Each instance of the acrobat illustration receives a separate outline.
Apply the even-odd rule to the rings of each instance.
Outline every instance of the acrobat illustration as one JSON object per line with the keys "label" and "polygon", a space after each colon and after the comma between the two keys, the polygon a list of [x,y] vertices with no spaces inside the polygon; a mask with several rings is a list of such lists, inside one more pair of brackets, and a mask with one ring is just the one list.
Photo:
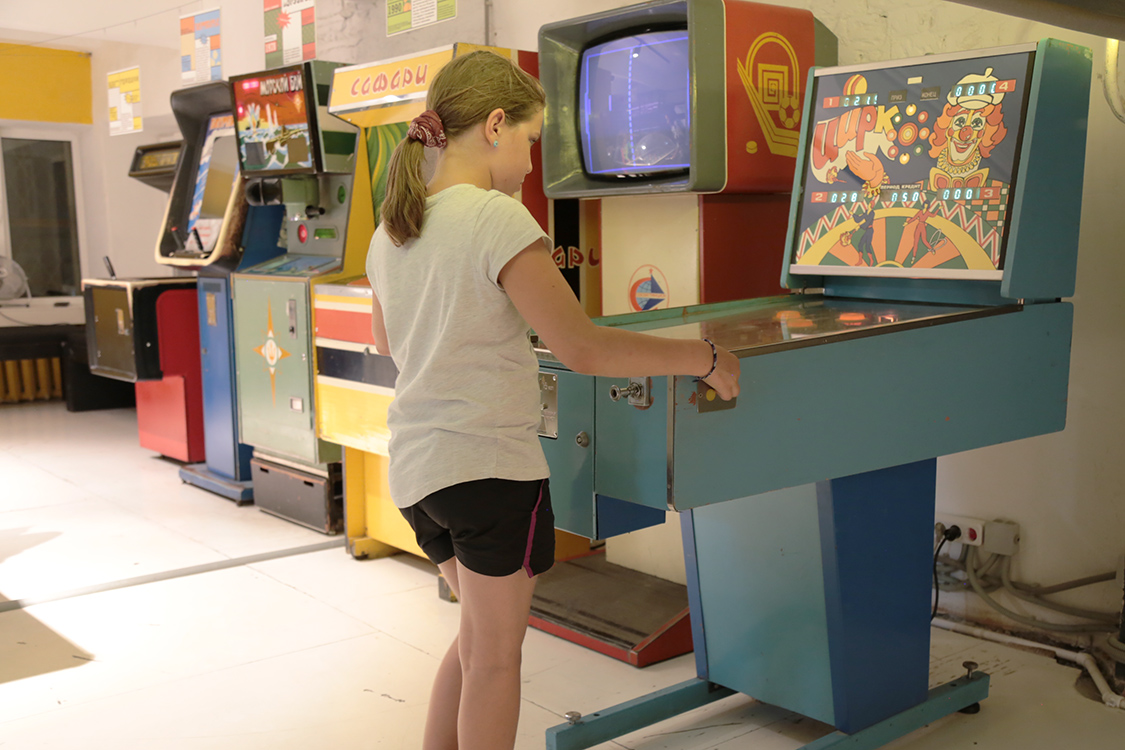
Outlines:
{"label": "acrobat illustration", "polygon": [[865,208],[861,205],[859,209],[853,217],[858,225],[855,231],[860,232],[860,237],[856,249],[859,253],[863,264],[873,267],[878,263],[872,242],[874,235],[874,227],[875,213],[873,205]]}

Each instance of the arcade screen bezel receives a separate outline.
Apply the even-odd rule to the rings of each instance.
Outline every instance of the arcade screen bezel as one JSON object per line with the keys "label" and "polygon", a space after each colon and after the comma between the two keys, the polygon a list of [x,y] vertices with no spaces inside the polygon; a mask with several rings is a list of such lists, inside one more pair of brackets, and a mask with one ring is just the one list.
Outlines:
{"label": "arcade screen bezel", "polygon": [[[1037,46],[1033,43],[876,63],[815,69],[811,77],[809,98],[810,110],[804,116],[805,128],[802,138],[803,148],[798,176],[799,185],[795,193],[790,247],[786,248],[786,260],[789,272],[794,276],[814,276],[830,278],[853,277],[954,281],[959,280],[997,282],[1002,280],[1005,270],[1016,195],[1019,183],[1023,142],[1028,122],[1028,111]],[[940,64],[989,60],[1007,56],[1026,56],[1026,65],[1020,82],[1018,118],[1004,119],[1010,137],[1011,177],[1007,190],[996,268],[987,270],[898,267],[797,264],[796,259],[805,231],[803,220],[813,192],[834,192],[829,188],[814,191],[810,186],[821,187],[823,183],[812,179],[810,167],[817,124],[822,120],[824,99],[821,84],[833,77],[921,67]],[[937,101],[943,102],[937,114],[931,113],[933,125],[944,110],[949,91],[944,80]],[[924,206],[928,209],[934,205],[932,196]],[[980,72],[973,68],[966,68],[966,72]],[[853,192],[859,188],[849,188],[846,192]]]}
{"label": "arcade screen bezel", "polygon": [[[692,39],[685,19],[685,23],[666,23],[635,27],[624,32],[618,32],[592,40],[584,46],[578,56],[578,79],[576,87],[575,127],[578,134],[578,151],[582,170],[587,178],[616,185],[650,181],[654,179],[666,180],[680,178],[685,180],[690,177],[693,161],[693,147],[695,138],[692,88],[693,68]],[[589,56],[596,50],[620,42],[632,39],[640,39],[651,35],[683,33],[685,53],[685,100],[688,107],[686,129],[686,163],[669,167],[593,170],[591,162],[592,138],[589,134],[591,121],[598,113],[590,111],[586,104],[589,89],[587,72]]]}
{"label": "arcade screen bezel", "polygon": [[[209,157],[208,139],[212,131],[212,123],[217,119],[231,116],[230,112],[225,109],[199,115],[201,127],[195,140],[189,145],[186,137],[177,167],[176,175],[170,195],[166,216],[158,247],[159,258],[193,262],[204,261],[214,256],[216,248],[187,251],[192,244],[190,220],[202,161],[206,152]],[[190,183],[185,187],[180,187],[180,179]]]}
{"label": "arcade screen bezel", "polygon": [[[310,61],[284,66],[270,70],[230,77],[231,93],[231,107],[234,114],[240,170],[246,179],[278,177],[318,173],[324,171],[324,162],[321,139],[318,124],[318,101]],[[294,73],[299,70],[302,76],[302,90],[305,95],[305,110],[310,154],[312,158],[312,165],[308,167],[274,168],[260,168],[248,167],[243,152],[242,131],[239,127],[239,93],[244,81],[259,79]]]}
{"label": "arcade screen bezel", "polygon": [[[185,229],[185,248],[190,244],[192,231],[196,223],[202,216],[195,216],[197,204],[202,210],[202,202],[211,173],[210,168],[215,145],[220,138],[231,137],[235,138],[235,153],[238,154],[237,133],[233,112],[222,112],[209,115],[193,172],[195,176],[191,189],[186,216],[183,221]],[[222,224],[225,220],[225,216],[218,218],[214,231],[215,242],[208,250],[201,246],[197,252],[198,257],[205,258],[212,256],[216,251]],[[237,188],[242,167],[239,161],[235,166],[230,189],[227,195],[226,205],[230,203],[230,196]],[[223,119],[230,119],[230,135],[220,134],[216,131],[225,129]],[[203,183],[203,193],[199,192],[201,179]]]}

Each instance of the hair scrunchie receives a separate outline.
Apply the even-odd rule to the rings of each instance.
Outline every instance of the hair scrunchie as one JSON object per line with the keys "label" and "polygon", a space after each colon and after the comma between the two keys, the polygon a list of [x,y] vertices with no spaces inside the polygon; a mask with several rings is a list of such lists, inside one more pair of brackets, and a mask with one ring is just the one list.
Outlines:
{"label": "hair scrunchie", "polygon": [[437,113],[433,110],[427,110],[413,120],[407,132],[407,138],[422,142],[426,148],[443,148],[447,146],[447,141],[441,120]]}

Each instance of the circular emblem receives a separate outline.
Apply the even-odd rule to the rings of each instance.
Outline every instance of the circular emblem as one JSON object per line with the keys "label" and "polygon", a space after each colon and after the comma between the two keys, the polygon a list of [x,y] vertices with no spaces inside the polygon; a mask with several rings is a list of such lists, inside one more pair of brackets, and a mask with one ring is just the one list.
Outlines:
{"label": "circular emblem", "polygon": [[280,350],[273,338],[268,338],[263,349],[263,355],[270,367],[275,367],[280,358]]}
{"label": "circular emblem", "polygon": [[630,281],[629,292],[629,301],[633,310],[639,312],[651,310],[663,306],[667,306],[669,291],[669,286],[663,273],[653,265],[644,265],[635,271]]}

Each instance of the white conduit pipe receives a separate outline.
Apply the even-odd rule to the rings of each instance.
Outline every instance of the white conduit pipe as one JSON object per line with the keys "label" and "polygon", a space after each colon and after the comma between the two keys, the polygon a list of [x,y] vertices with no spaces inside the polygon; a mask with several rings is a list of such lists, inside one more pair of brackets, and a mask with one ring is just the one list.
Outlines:
{"label": "white conduit pipe", "polygon": [[1112,708],[1125,709],[1125,696],[1118,695],[1112,690],[1100,671],[1094,659],[1089,654],[1075,652],[975,627],[940,619],[934,619],[931,624],[940,628],[994,642],[1053,652],[1057,658],[1077,664],[1084,668],[1093,680],[1100,693],[1104,704]]}

